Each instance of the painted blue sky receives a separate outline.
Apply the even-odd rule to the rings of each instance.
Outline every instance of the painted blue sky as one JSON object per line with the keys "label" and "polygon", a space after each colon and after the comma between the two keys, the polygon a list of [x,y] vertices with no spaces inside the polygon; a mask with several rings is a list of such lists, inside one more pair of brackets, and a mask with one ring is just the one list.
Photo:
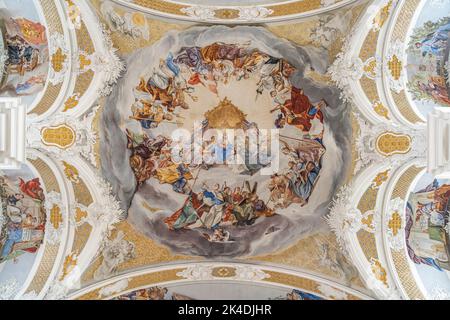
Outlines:
{"label": "painted blue sky", "polygon": [[428,0],[423,9],[418,19],[416,26],[422,26],[426,22],[431,21],[435,21],[441,18],[446,16],[450,16],[450,1],[446,0]]}

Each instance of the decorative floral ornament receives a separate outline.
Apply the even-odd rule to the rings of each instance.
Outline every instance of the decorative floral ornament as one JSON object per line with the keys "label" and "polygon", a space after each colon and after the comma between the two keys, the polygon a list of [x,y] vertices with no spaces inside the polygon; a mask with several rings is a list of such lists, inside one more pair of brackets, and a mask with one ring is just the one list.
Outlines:
{"label": "decorative floral ornament", "polygon": [[438,286],[437,286],[433,288],[430,295],[430,299],[433,300],[450,300],[450,293],[448,290]]}
{"label": "decorative floral ornament", "polygon": [[108,297],[121,292],[127,289],[129,282],[128,278],[126,278],[104,287],[99,290],[98,297],[100,298],[104,297]]}
{"label": "decorative floral ornament", "polygon": [[[221,8],[209,6],[193,6],[181,8],[180,11],[190,17],[195,18],[201,20],[224,19],[224,20],[233,19],[237,20],[252,21],[264,18],[271,15],[274,11],[265,7],[260,6],[246,7],[231,7]],[[231,14],[228,16],[231,18],[226,18],[218,13],[223,12],[235,12],[236,10],[237,15]]]}
{"label": "decorative floral ornament", "polygon": [[[51,117],[39,122],[31,122],[27,129],[27,147],[29,148],[42,149],[59,159],[67,158],[68,159],[79,154],[94,166],[96,166],[96,161],[94,147],[97,141],[97,135],[93,127],[93,122],[99,106],[96,106],[88,113],[78,119],[63,115],[56,115],[55,117]],[[44,128],[56,127],[64,124],[64,125],[71,128],[75,133],[75,142],[66,149],[62,149],[55,145],[44,144],[42,138],[42,133]]]}
{"label": "decorative floral ornament", "polygon": [[361,78],[364,73],[364,64],[362,60],[358,57],[353,56],[351,49],[353,35],[351,32],[344,40],[344,45],[342,50],[337,56],[333,64],[329,67],[328,72],[332,80],[341,91],[341,97],[344,101],[348,102],[352,102],[353,93],[351,87],[351,83],[357,81]]}
{"label": "decorative floral ornament", "polygon": [[239,8],[239,16],[238,20],[242,20],[251,21],[257,19],[261,19],[273,14],[274,11],[265,7],[257,6],[255,7],[247,7]]}
{"label": "decorative floral ornament", "polygon": [[59,193],[53,191],[46,194],[45,205],[45,209],[47,213],[47,219],[45,229],[45,241],[52,245],[56,245],[60,243],[62,234],[64,229],[63,224],[66,218],[65,206],[63,202]]}
{"label": "decorative floral ornament", "polygon": [[347,300],[348,296],[347,293],[325,284],[319,284],[317,288],[323,295],[330,299],[339,300]]}
{"label": "decorative floral ornament", "polygon": [[358,209],[354,207],[352,200],[352,196],[354,193],[352,187],[348,185],[343,185],[332,201],[330,212],[325,218],[332,231],[335,233],[340,249],[347,253],[347,248],[345,238],[348,233],[354,233],[360,230],[362,226],[362,214]]}
{"label": "decorative floral ornament", "polygon": [[52,85],[57,85],[64,81],[64,78],[68,71],[69,65],[69,59],[70,53],[67,44],[63,35],[56,32],[51,34],[49,38],[49,50],[50,62],[49,75],[48,79]]}
{"label": "decorative floral ornament", "polygon": [[7,51],[2,48],[0,48],[0,78],[6,71],[6,63],[9,57]]}

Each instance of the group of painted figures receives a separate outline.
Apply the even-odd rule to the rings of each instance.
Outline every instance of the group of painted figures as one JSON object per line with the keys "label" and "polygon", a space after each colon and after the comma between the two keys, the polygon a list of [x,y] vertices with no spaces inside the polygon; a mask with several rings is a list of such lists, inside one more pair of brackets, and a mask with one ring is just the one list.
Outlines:
{"label": "group of painted figures", "polygon": [[256,94],[256,102],[259,95],[267,91],[273,99],[275,108],[271,112],[280,111],[274,125],[281,129],[286,123],[297,127],[314,138],[321,138],[323,131],[323,115],[321,109],[327,105],[324,99],[312,104],[301,88],[297,88],[290,83],[289,78],[296,70],[293,66],[283,59],[273,57],[254,49],[236,44],[214,43],[203,48],[197,47],[182,48],[180,52],[176,57],[170,52],[165,59],[161,59],[158,68],[154,68],[148,80],[141,78],[139,85],[134,90],[135,101],[131,107],[132,114],[130,118],[139,121],[144,129],[156,128],[161,122],[176,123],[181,120],[179,114],[175,113],[177,108],[189,109],[188,99],[198,101],[195,91],[196,86],[203,86],[218,96],[218,82],[228,84],[232,79],[238,81],[249,78],[251,74],[257,74],[259,78]]}
{"label": "group of painted figures", "polygon": [[225,183],[221,186],[220,184],[215,184],[211,189],[207,184],[203,184],[201,192],[197,193],[191,192],[181,209],[177,211],[169,217],[165,219],[165,222],[171,230],[203,228],[215,230],[212,236],[205,233],[205,237],[212,242],[221,242],[230,241],[229,233],[221,227],[232,225],[250,225],[254,223],[256,219],[262,216],[270,217],[274,215],[273,210],[267,207],[266,203],[260,199],[257,193],[257,183],[252,188],[246,180],[242,186],[236,186],[232,188]]}
{"label": "group of painted figures", "polygon": [[[321,167],[321,158],[325,151],[323,144],[324,122],[323,109],[328,105],[324,99],[313,104],[303,90],[292,85],[289,78],[296,70],[293,66],[283,59],[273,57],[245,45],[214,43],[204,47],[183,47],[175,57],[171,52],[165,59],[160,60],[159,67],[154,69],[148,79],[141,78],[139,84],[134,90],[135,101],[131,107],[131,119],[140,122],[143,133],[134,133],[127,129],[128,149],[131,150],[130,164],[136,177],[138,187],[151,178],[155,178],[161,183],[171,184],[175,192],[186,194],[187,198],[183,206],[165,221],[170,230],[204,228],[214,231],[204,236],[210,241],[229,241],[229,233],[221,227],[229,225],[250,225],[259,217],[264,216],[269,217],[274,215],[274,209],[285,208],[294,203],[306,205],[317,181]],[[240,81],[251,76],[257,76],[256,104],[259,96],[266,92],[273,100],[273,107],[268,116],[276,112],[274,119],[275,127],[281,129],[287,125],[297,128],[298,135],[293,138],[286,137],[290,142],[284,141],[283,153],[290,159],[288,168],[282,172],[272,176],[269,184],[270,198],[267,203],[259,198],[255,188],[250,188],[248,182],[241,186],[231,186],[217,184],[211,188],[203,184],[201,192],[192,192],[196,180],[192,171],[208,170],[208,165],[194,166],[190,164],[172,162],[171,139],[161,134],[154,136],[153,131],[162,123],[179,124],[183,117],[176,113],[177,108],[189,109],[189,100],[197,102],[196,87],[201,85],[214,94],[218,95],[218,83],[226,84],[232,81]],[[219,154],[230,152],[227,145],[220,145],[213,140],[204,142],[201,147],[206,152],[212,148]],[[246,160],[243,170],[237,174],[255,174],[263,165],[249,165]]]}
{"label": "group of painted figures", "polygon": [[19,189],[16,190],[6,182],[5,177],[0,177],[0,191],[2,211],[0,218],[0,227],[1,231],[0,236],[0,263],[7,260],[14,259],[25,252],[34,253],[38,249],[44,238],[46,216],[44,208],[44,201],[45,197],[38,178],[26,182],[19,178]]}
{"label": "group of painted figures", "polygon": [[[169,292],[168,288],[155,286],[149,288],[141,289],[124,294],[114,298],[113,300],[196,300],[188,296],[174,292]],[[293,289],[293,290],[285,295],[273,298],[269,298],[269,300],[321,300],[323,299],[313,294],[302,291],[297,289]]]}
{"label": "group of painted figures", "polygon": [[449,41],[450,29],[450,20],[435,28],[436,29],[428,34],[422,39],[414,44],[415,51],[418,53],[420,62],[419,69],[417,73],[415,87],[423,94],[432,99],[437,103],[450,106],[450,97],[447,82],[449,78],[448,71],[446,68],[449,58],[449,49],[450,45]]}

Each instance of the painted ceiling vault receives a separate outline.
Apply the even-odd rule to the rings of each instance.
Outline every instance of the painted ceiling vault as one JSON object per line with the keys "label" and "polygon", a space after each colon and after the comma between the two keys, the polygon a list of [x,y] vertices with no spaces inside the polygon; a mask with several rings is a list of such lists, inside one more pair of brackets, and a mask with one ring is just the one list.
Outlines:
{"label": "painted ceiling vault", "polygon": [[259,0],[237,1],[208,0],[0,0],[0,299],[213,300],[239,299],[302,300],[450,299],[450,153],[449,149],[450,107],[450,2],[443,0]]}

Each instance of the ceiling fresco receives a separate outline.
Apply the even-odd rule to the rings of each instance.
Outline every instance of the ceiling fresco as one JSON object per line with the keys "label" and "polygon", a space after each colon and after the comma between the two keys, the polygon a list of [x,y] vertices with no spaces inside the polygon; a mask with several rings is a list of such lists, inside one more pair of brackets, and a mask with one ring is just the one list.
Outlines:
{"label": "ceiling fresco", "polygon": [[307,300],[448,299],[450,295],[449,228],[448,215],[450,155],[449,144],[448,3],[436,0],[249,1],[35,0],[32,7],[21,1],[0,1],[1,61],[0,108],[0,299],[149,300]]}
{"label": "ceiling fresco", "polygon": [[160,287],[156,286],[137,290],[112,298],[115,300],[226,300],[235,299],[240,297],[245,298],[251,297],[255,300],[322,300],[322,298],[312,294],[295,289],[280,288],[267,286],[253,286],[246,284],[236,283],[215,285],[211,283],[203,284],[190,284],[167,287]]}
{"label": "ceiling fresco", "polygon": [[0,91],[2,96],[10,96],[14,97],[19,96],[26,104],[31,104],[38,93],[44,88],[49,68],[49,61],[48,42],[45,24],[37,8],[33,5],[29,6],[25,5],[23,1],[2,1],[0,4],[0,19],[2,38],[2,47],[6,49],[8,53],[8,59],[4,62],[6,66],[6,70],[3,74]]}

